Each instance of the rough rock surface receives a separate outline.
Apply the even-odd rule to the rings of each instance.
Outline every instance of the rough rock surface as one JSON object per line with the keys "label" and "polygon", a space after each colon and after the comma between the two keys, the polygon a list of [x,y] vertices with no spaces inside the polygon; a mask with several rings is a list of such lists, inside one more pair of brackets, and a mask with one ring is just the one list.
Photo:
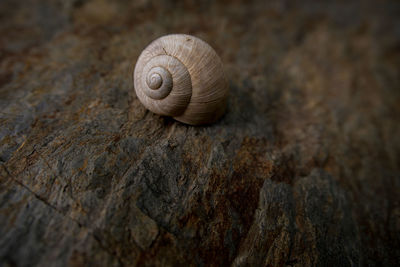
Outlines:
{"label": "rough rock surface", "polygon": [[[197,1],[100,1],[1,0],[0,8],[0,266],[151,266],[219,266],[223,265],[244,266],[396,266],[400,261],[400,5],[398,1],[235,1],[231,2]],[[135,62],[141,51],[150,41],[162,35],[176,32],[189,33],[208,41],[220,55],[224,63],[231,90],[228,113],[215,124],[202,127],[188,126],[146,111],[135,95],[131,76]]]}

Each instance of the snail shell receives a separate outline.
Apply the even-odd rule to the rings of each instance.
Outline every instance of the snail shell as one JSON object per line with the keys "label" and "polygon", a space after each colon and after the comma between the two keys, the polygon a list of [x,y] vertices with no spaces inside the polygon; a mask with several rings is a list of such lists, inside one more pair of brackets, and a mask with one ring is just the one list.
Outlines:
{"label": "snail shell", "polygon": [[170,116],[181,122],[194,125],[204,124],[213,122],[223,115],[226,105],[229,88],[223,70],[222,62],[214,50],[205,42],[193,36],[182,34],[173,34],[158,38],[147,46],[139,57],[134,70],[134,83],[136,94],[143,105],[152,112],[161,115]]}

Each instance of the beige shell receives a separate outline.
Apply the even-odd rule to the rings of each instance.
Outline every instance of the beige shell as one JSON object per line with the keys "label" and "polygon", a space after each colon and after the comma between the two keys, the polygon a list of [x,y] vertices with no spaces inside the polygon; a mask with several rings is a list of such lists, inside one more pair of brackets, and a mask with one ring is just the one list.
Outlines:
{"label": "beige shell", "polygon": [[223,115],[226,105],[229,88],[223,70],[222,62],[214,50],[205,42],[193,36],[182,34],[173,34],[158,38],[146,47],[137,61],[134,72],[134,83],[136,94],[145,107],[156,114],[170,116],[181,122],[194,125],[204,124],[213,122]]}

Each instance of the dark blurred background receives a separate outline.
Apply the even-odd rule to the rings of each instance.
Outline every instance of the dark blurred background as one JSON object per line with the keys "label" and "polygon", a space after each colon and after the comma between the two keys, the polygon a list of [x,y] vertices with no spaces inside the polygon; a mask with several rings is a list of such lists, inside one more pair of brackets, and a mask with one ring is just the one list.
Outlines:
{"label": "dark blurred background", "polygon": [[[397,266],[400,260],[400,3],[396,0],[368,1],[185,1],[28,0],[24,1],[0,0],[0,266],[67,265],[119,266],[123,265],[196,266],[244,265],[259,266]],[[227,114],[216,124],[205,127],[190,127],[146,111],[136,97],[133,89],[132,72],[137,58],[146,45],[156,38],[169,33],[192,34],[208,42],[221,57],[231,89]]]}

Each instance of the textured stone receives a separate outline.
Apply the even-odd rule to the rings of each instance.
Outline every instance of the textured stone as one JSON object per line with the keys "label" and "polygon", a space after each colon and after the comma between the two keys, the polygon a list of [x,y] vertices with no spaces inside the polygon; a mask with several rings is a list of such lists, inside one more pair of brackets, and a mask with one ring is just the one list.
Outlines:
{"label": "textured stone", "polygon": [[[11,266],[188,266],[366,266],[376,265],[396,266],[400,259],[400,79],[400,4],[396,1],[326,1],[322,3],[315,1],[237,1],[229,2],[193,1],[74,1],[23,1],[3,0],[0,6],[0,265]],[[132,73],[135,62],[144,47],[152,40],[162,35],[175,32],[193,34],[209,42],[222,58],[231,90],[227,114],[216,123],[202,127],[193,127],[147,112],[133,91]]]}

